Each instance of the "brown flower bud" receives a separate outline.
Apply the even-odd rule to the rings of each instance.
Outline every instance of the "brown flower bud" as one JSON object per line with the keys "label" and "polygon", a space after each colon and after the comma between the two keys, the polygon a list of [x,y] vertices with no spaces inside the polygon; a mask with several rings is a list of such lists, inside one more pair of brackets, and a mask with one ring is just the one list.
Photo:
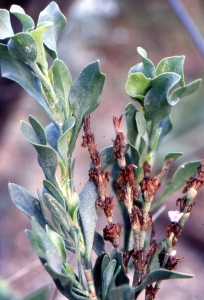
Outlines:
{"label": "brown flower bud", "polygon": [[118,251],[119,245],[120,234],[121,232],[122,224],[116,223],[118,224],[110,224],[106,226],[103,230],[103,234],[104,240],[110,241],[113,245],[114,249],[115,247],[116,251]]}

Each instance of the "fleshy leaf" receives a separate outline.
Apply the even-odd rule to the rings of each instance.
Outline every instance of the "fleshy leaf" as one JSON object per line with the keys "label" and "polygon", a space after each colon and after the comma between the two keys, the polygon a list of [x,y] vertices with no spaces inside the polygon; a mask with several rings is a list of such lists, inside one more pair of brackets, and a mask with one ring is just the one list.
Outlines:
{"label": "fleshy leaf", "polygon": [[154,282],[170,279],[184,278],[183,279],[193,278],[194,276],[190,274],[186,274],[173,271],[165,270],[159,269],[161,270],[155,270],[150,273],[140,285],[135,288],[134,289],[135,292],[139,291]]}
{"label": "fleshy leaf", "polygon": [[58,164],[58,162],[57,155],[53,149],[48,146],[42,145],[39,144],[39,141],[33,129],[30,125],[23,121],[21,123],[21,130],[24,137],[27,141],[33,145],[38,153],[38,162],[41,167],[42,168],[46,178],[48,180],[58,188],[58,184],[55,175]]}
{"label": "fleshy leaf", "polygon": [[[180,76],[175,73],[165,73],[158,76],[152,80],[152,87],[148,92],[144,100],[144,104],[145,110],[153,121],[153,123],[159,124],[160,121],[171,113],[171,106],[168,101],[169,93],[170,89],[180,80]],[[175,102],[174,105],[176,104]]]}
{"label": "fleshy leaf", "polygon": [[47,75],[47,66],[48,66],[46,58],[46,54],[43,42],[44,40],[44,36],[49,27],[53,25],[52,24],[51,22],[45,22],[38,24],[38,27],[34,30],[31,31],[30,34],[34,39],[36,43],[37,49],[37,56],[36,60],[42,71],[44,75]]}
{"label": "fleshy leaf", "polygon": [[136,112],[135,120],[136,120],[137,127],[139,134],[143,137],[146,131],[146,121],[143,113],[142,113],[138,111],[139,112]]}
{"label": "fleshy leaf", "polygon": [[15,205],[30,218],[35,217],[37,221],[43,229],[44,227],[45,229],[46,222],[45,218],[44,218],[41,206],[39,200],[29,193],[27,190],[17,184],[11,183],[9,185],[9,192],[12,200]]}
{"label": "fleshy leaf", "polygon": [[198,79],[190,83],[189,84],[175,90],[175,92],[174,90],[170,96],[170,101],[174,103],[179,98],[187,96],[197,91],[200,86],[202,81],[201,79]]}
{"label": "fleshy leaf", "polygon": [[58,201],[65,209],[66,204],[65,206],[65,201],[63,197],[59,191],[51,182],[47,180],[43,180],[43,185],[46,190],[57,200],[58,200]]}
{"label": "fleshy leaf", "polygon": [[165,156],[164,160],[164,164],[169,160],[172,158],[174,158],[174,160],[179,157],[183,155],[183,153],[181,152],[171,152],[173,153],[169,153]]}
{"label": "fleshy leaf", "polygon": [[12,27],[11,28],[10,16],[9,12],[5,9],[0,9],[0,39],[4,39],[12,37],[14,34]]}
{"label": "fleshy leaf", "polygon": [[111,146],[107,146],[109,147],[106,147],[101,150],[100,151],[100,158],[103,171],[104,170],[110,165],[114,163],[115,159],[114,158],[114,153],[113,148],[115,147]]}
{"label": "fleshy leaf", "polygon": [[197,173],[197,168],[199,165],[200,161],[193,161],[182,165],[177,169],[171,181],[166,184],[164,192],[152,205],[151,208],[152,211],[154,209],[163,202],[164,202],[166,198],[183,186],[184,186],[185,182],[185,180],[189,179],[191,177],[195,176]]}
{"label": "fleshy leaf", "polygon": [[88,267],[90,267],[89,264],[91,261],[91,257],[94,238],[94,234],[97,220],[98,218],[97,216],[95,203],[98,198],[98,194],[96,190],[96,187],[94,183],[90,181],[88,181],[79,195],[80,202],[79,211],[81,221],[83,229],[83,233],[85,241],[85,264],[88,264]]}
{"label": "fleshy leaf", "polygon": [[77,137],[84,121],[84,117],[94,111],[99,105],[101,101],[101,95],[105,79],[105,75],[100,72],[99,62],[97,61],[88,65],[79,75],[76,79],[70,91],[69,100],[70,104],[72,108],[73,114],[76,120],[76,123],[73,129],[70,145],[68,152],[69,155],[71,155],[74,149]]}
{"label": "fleshy leaf", "polygon": [[58,151],[58,141],[60,137],[60,135],[59,131],[55,125],[54,123],[50,123],[50,124],[46,126],[45,130],[48,142],[51,147],[56,151]]}
{"label": "fleshy leaf", "polygon": [[10,9],[10,12],[18,18],[21,23],[23,27],[23,30],[24,32],[32,30],[35,26],[33,19],[28,15],[25,12],[23,8],[17,5],[12,5]]}
{"label": "fleshy leaf", "polygon": [[75,118],[71,117],[66,121],[66,130],[60,138],[59,137],[58,144],[58,150],[61,155],[64,161],[65,160],[66,160],[68,156],[69,142],[70,144],[71,136],[71,129],[74,127],[75,123]]}
{"label": "fleshy leaf", "polygon": [[62,105],[64,108],[65,113],[67,118],[71,115],[69,101],[68,103],[68,98],[71,86],[72,86],[72,79],[69,71],[67,67],[64,63],[64,62],[58,59],[55,59],[52,68],[52,78],[56,95],[59,101]]}
{"label": "fleshy leaf", "polygon": [[143,73],[139,72],[137,73],[131,73],[131,74],[128,78],[125,88],[128,95],[134,98],[139,98],[137,99],[143,100],[149,88],[150,88],[151,78],[146,78]]}
{"label": "fleshy leaf", "polygon": [[132,73],[140,72],[144,74],[146,78],[153,78],[154,76],[155,69],[154,65],[147,57],[147,53],[143,48],[139,47],[137,47],[137,51],[140,56],[142,59],[142,63],[140,63],[131,68],[129,72],[129,76]]}
{"label": "fleshy leaf", "polygon": [[51,120],[53,120],[53,117],[46,103],[42,93],[39,81],[33,74],[29,66],[21,61],[13,57],[9,52],[6,45],[0,44],[0,60],[2,77],[5,77],[10,79],[16,82],[24,88],[26,92],[38,102],[45,111]]}
{"label": "fleshy leaf", "polygon": [[168,57],[161,60],[158,65],[155,71],[155,76],[157,76],[163,73],[173,72],[181,76],[179,83],[182,88],[185,84],[183,71],[184,59],[185,61],[185,56],[171,56],[173,57]]}
{"label": "fleshy leaf", "polygon": [[108,300],[131,300],[135,298],[133,298],[134,296],[134,290],[128,285],[122,285],[122,286],[114,288],[109,292],[108,296]]}
{"label": "fleshy leaf", "polygon": [[118,255],[116,257],[116,268],[117,270],[120,265],[121,267],[120,271],[116,279],[116,286],[119,286],[125,284],[129,284],[129,280],[130,281],[127,275],[126,274],[123,262],[123,253],[121,252],[122,253],[118,253]]}
{"label": "fleshy leaf", "polygon": [[138,130],[136,124],[135,118],[137,111],[133,103],[128,103],[125,108],[125,114],[126,128],[126,132],[127,140],[130,144],[135,145],[138,132]]}
{"label": "fleshy leaf", "polygon": [[29,122],[33,128],[38,139],[40,144],[45,145],[47,144],[47,140],[46,137],[45,132],[42,126],[33,116],[29,116]]}
{"label": "fleshy leaf", "polygon": [[43,199],[45,204],[50,211],[51,213],[56,219],[64,228],[70,235],[75,242],[76,235],[75,237],[75,233],[70,221],[70,217],[69,214],[57,200],[49,194],[45,194]]}
{"label": "fleshy leaf", "polygon": [[105,269],[103,273],[102,284],[102,299],[105,300],[107,294],[109,289],[109,286],[113,277],[116,266],[116,260],[114,259],[112,260],[111,260],[107,267]]}
{"label": "fleshy leaf", "polygon": [[52,252],[57,254],[57,252],[56,248],[49,237],[47,233],[42,228],[38,223],[35,218],[33,218],[31,219],[32,227],[32,233],[30,241],[31,246],[33,250],[39,257],[45,259],[46,261],[46,253],[47,251]]}
{"label": "fleshy leaf", "polygon": [[29,64],[35,62],[37,58],[37,46],[35,41],[33,37],[28,33],[19,33],[15,35],[9,40],[9,41],[7,45],[9,51],[12,56],[20,60]]}
{"label": "fleshy leaf", "polygon": [[[107,253],[101,253],[97,258],[93,269],[93,273],[94,283],[96,290],[97,296],[100,297],[101,297],[102,289],[102,271],[101,273],[102,264],[104,257],[104,256],[109,257],[105,254]],[[110,261],[109,259],[108,263]]]}
{"label": "fleshy leaf", "polygon": [[65,245],[63,240],[61,236],[56,232],[52,230],[47,226],[46,227],[46,231],[53,244],[55,245],[58,255],[62,258],[62,262],[65,263],[66,261],[66,254]]}
{"label": "fleshy leaf", "polygon": [[94,250],[97,255],[102,255],[100,254],[105,252],[105,243],[103,238],[99,233],[95,231],[94,234],[93,250]]}
{"label": "fleshy leaf", "polygon": [[57,58],[57,52],[56,45],[57,39],[62,29],[65,27],[66,23],[66,19],[65,17],[61,12],[57,4],[53,1],[39,14],[38,24],[45,21],[51,22],[54,24],[45,32],[44,42],[46,46],[49,50],[53,58]]}

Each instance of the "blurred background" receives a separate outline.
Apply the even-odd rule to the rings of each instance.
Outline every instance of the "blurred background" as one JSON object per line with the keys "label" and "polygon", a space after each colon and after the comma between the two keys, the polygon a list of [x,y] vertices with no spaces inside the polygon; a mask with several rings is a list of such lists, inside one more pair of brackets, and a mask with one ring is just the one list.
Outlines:
{"label": "blurred background", "polygon": [[[99,58],[102,72],[106,74],[106,81],[102,98],[102,105],[92,114],[91,123],[99,148],[110,145],[114,135],[112,123],[112,114],[119,116],[123,113],[125,105],[131,101],[125,91],[125,85],[129,69],[141,61],[135,49],[139,46],[144,48],[155,65],[164,57],[176,55],[186,55],[184,70],[186,83],[204,76],[204,59],[189,34],[168,2],[164,0],[133,0],[56,0],[60,8],[67,18],[67,25],[60,36],[58,46],[59,58],[65,61],[74,79],[87,64]],[[35,150],[21,136],[19,123],[21,119],[27,121],[30,114],[34,115],[45,127],[49,121],[40,107],[26,95],[20,86],[1,77],[0,82],[0,276],[8,280],[17,295],[25,295],[46,284],[50,284],[51,288],[50,299],[66,299],[59,294],[55,293],[54,286],[49,276],[43,269],[31,249],[24,232],[25,228],[30,229],[30,220],[12,204],[7,188],[8,182],[14,182],[22,186],[36,196],[36,188],[41,189],[43,174],[37,163]],[[203,299],[204,289],[203,283],[204,279],[204,191],[200,190],[190,218],[176,247],[177,254],[184,257],[177,270],[195,275],[194,279],[163,282],[157,299]],[[158,158],[153,175],[157,175],[161,168],[163,159],[168,152],[181,152],[185,154],[175,162],[169,174],[170,177],[177,167],[184,162],[200,159],[204,153],[204,84],[197,93],[190,97],[183,98],[172,111],[173,129],[170,135],[163,142],[158,154]],[[79,140],[75,153],[76,165],[75,175],[77,191],[79,192],[88,178],[89,156],[86,150],[80,148]],[[0,0],[0,7],[9,9],[12,4],[19,4],[36,21],[39,14],[50,1],[18,0]],[[195,23],[204,38],[204,0],[182,0],[183,4]],[[167,209],[156,223],[156,237],[159,239],[165,236],[165,230],[169,223],[167,216],[167,211],[176,209],[175,202],[178,197],[182,195],[180,191],[166,201]],[[106,222],[101,215],[98,231],[102,232]],[[16,28],[15,32],[20,31],[20,24],[12,17],[12,22]],[[115,221],[122,221],[115,216]],[[72,264],[73,256],[68,261]]]}

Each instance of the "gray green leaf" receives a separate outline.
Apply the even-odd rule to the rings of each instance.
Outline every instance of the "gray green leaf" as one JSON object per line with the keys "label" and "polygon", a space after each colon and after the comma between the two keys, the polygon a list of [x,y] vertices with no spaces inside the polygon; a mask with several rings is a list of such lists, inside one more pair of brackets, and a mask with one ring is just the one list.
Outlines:
{"label": "gray green leaf", "polygon": [[194,276],[190,274],[186,274],[173,271],[165,270],[159,269],[161,270],[155,270],[150,273],[140,285],[135,288],[134,289],[135,292],[139,291],[154,282],[170,279],[175,279],[180,278],[184,279],[193,278]]}
{"label": "gray green leaf", "polygon": [[146,129],[146,121],[143,113],[142,113],[138,111],[137,110],[135,118],[137,126],[138,131],[141,136],[143,137],[145,135]]}
{"label": "gray green leaf", "polygon": [[133,103],[128,103],[125,108],[125,112],[126,130],[126,136],[127,140],[130,144],[135,145],[138,132],[138,130],[136,124],[135,118],[137,111]]}
{"label": "gray green leaf", "polygon": [[64,242],[61,236],[56,232],[52,230],[47,226],[46,227],[46,231],[52,242],[55,246],[58,254],[62,259],[62,263],[65,263],[66,261],[66,251]]}
{"label": "gray green leaf", "polygon": [[60,33],[65,26],[66,24],[66,19],[64,15],[61,12],[57,4],[53,1],[39,14],[38,24],[45,21],[52,22],[53,24],[46,32],[44,38],[44,42],[46,46],[49,50],[53,58],[57,58],[57,52],[56,45],[57,39]]}
{"label": "gray green leaf", "polygon": [[65,113],[66,113],[66,118],[67,118],[71,115],[70,106],[68,100],[69,94],[72,84],[72,79],[69,71],[67,67],[64,63],[64,62],[58,59],[55,59],[52,68],[51,66],[52,74],[52,78],[54,86],[54,89],[59,102],[63,105]]}
{"label": "gray green leaf", "polygon": [[7,46],[0,44],[0,57],[1,71],[2,77],[5,77],[10,79],[16,82],[22,86],[28,94],[38,102],[45,111],[51,120],[53,120],[53,117],[46,103],[42,93],[39,81],[33,74],[29,66],[21,61],[13,57],[9,52]]}
{"label": "gray green leaf", "polygon": [[17,5],[12,5],[10,9],[10,12],[18,18],[22,25],[23,29],[24,32],[32,30],[35,26],[33,19],[28,15],[25,12],[23,8]]}
{"label": "gray green leaf", "polygon": [[174,103],[178,100],[176,99],[183,97],[188,96],[195,92],[199,89],[200,86],[202,81],[201,79],[198,79],[190,83],[189,84],[175,90],[175,92],[174,90],[170,96],[170,100],[173,104]]}
{"label": "gray green leaf", "polygon": [[129,96],[143,100],[146,94],[150,87],[151,79],[152,78],[146,78],[144,74],[140,72],[136,73],[131,73],[131,74],[128,78],[125,88],[125,89]]}
{"label": "gray green leaf", "polygon": [[133,300],[134,298],[134,290],[128,285],[123,285],[112,289],[109,293],[108,296],[108,300]]}
{"label": "gray green leaf", "polygon": [[199,165],[200,161],[193,161],[185,164],[182,164],[176,171],[171,181],[166,184],[165,189],[162,195],[152,204],[151,209],[152,210],[154,209],[167,199],[166,198],[183,186],[185,185],[185,180],[189,179],[191,177],[195,176],[197,173],[197,168]]}
{"label": "gray green leaf", "polygon": [[32,195],[25,189],[22,187],[18,185],[13,183],[9,183],[9,192],[12,200],[15,205],[30,218],[35,217],[37,221],[43,229],[44,227],[45,229],[46,222],[45,218],[44,218],[41,206],[39,200]]}
{"label": "gray green leaf", "polygon": [[5,9],[0,9],[0,39],[4,39],[12,37],[14,34],[11,24],[10,20],[10,16],[9,12]]}
{"label": "gray green leaf", "polygon": [[90,267],[89,265],[91,261],[92,250],[94,238],[95,229],[98,217],[97,216],[95,203],[98,198],[98,194],[96,190],[96,187],[94,183],[90,181],[88,181],[79,195],[80,202],[79,211],[81,221],[82,225],[84,238],[85,240],[85,264],[87,264],[89,268]]}
{"label": "gray green leaf", "polygon": [[58,141],[58,150],[61,155],[64,161],[65,160],[66,160],[68,156],[68,151],[71,138],[72,133],[71,129],[74,127],[75,123],[75,118],[71,117],[66,121],[66,130],[60,137]]}
{"label": "gray green leaf", "polygon": [[38,162],[41,167],[42,168],[46,178],[48,180],[58,188],[58,184],[55,175],[58,164],[58,160],[57,155],[53,149],[48,146],[39,144],[39,140],[36,135],[34,130],[33,129],[30,125],[23,121],[21,123],[21,130],[24,137],[27,141],[33,145],[38,153]]}
{"label": "gray green leaf", "polygon": [[10,39],[7,45],[8,47],[9,53],[14,57],[20,60],[29,64],[35,62],[37,58],[37,45],[33,37],[28,33],[19,33],[10,38]]}
{"label": "gray green leaf", "polygon": [[173,72],[179,75],[180,75],[180,79],[179,83],[182,88],[185,84],[184,77],[183,68],[185,57],[186,56],[171,56],[173,57],[168,57],[161,60],[158,65],[155,71],[155,76],[157,76],[163,73]]}
{"label": "gray green leaf", "polygon": [[71,155],[74,149],[77,137],[84,121],[84,117],[94,111],[99,105],[101,101],[101,95],[105,79],[105,75],[100,72],[99,62],[97,61],[88,65],[79,75],[76,79],[70,91],[69,100],[73,113],[74,118],[75,117],[76,121],[75,125],[72,131],[72,135],[68,152],[69,155]]}
{"label": "gray green leaf", "polygon": [[142,63],[140,63],[131,68],[129,72],[129,76],[132,73],[140,72],[144,74],[146,78],[153,78],[154,76],[155,69],[154,65],[147,57],[147,53],[143,48],[139,47],[137,47],[137,51],[140,56],[142,59]]}
{"label": "gray green leaf", "polygon": [[114,259],[112,260],[111,260],[107,267],[105,269],[103,273],[102,282],[102,300],[105,300],[107,294],[109,289],[109,286],[113,277],[115,271],[116,265],[116,260]]}
{"label": "gray green leaf", "polygon": [[114,158],[114,153],[113,148],[115,147],[111,146],[107,146],[109,147],[106,147],[101,150],[100,151],[100,158],[103,171],[104,170],[110,165],[114,163],[115,159]]}
{"label": "gray green leaf", "polygon": [[63,197],[60,192],[51,182],[47,180],[43,180],[43,185],[46,190],[65,208],[66,207],[64,198]]}
{"label": "gray green leaf", "polygon": [[38,289],[27,296],[22,298],[21,300],[48,300],[49,298],[49,296],[50,286],[45,286]]}
{"label": "gray green leaf", "polygon": [[47,144],[47,140],[46,137],[45,132],[42,126],[33,116],[29,116],[29,122],[33,128],[33,130],[34,130],[40,144],[45,145]]}

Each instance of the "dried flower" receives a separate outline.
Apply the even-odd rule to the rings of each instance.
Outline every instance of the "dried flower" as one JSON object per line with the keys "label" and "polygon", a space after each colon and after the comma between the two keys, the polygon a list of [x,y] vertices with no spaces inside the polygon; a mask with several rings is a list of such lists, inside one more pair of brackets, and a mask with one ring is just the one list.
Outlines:
{"label": "dried flower", "polygon": [[170,217],[171,222],[178,222],[182,216],[184,214],[179,212],[179,211],[169,211],[168,213],[169,219]]}

